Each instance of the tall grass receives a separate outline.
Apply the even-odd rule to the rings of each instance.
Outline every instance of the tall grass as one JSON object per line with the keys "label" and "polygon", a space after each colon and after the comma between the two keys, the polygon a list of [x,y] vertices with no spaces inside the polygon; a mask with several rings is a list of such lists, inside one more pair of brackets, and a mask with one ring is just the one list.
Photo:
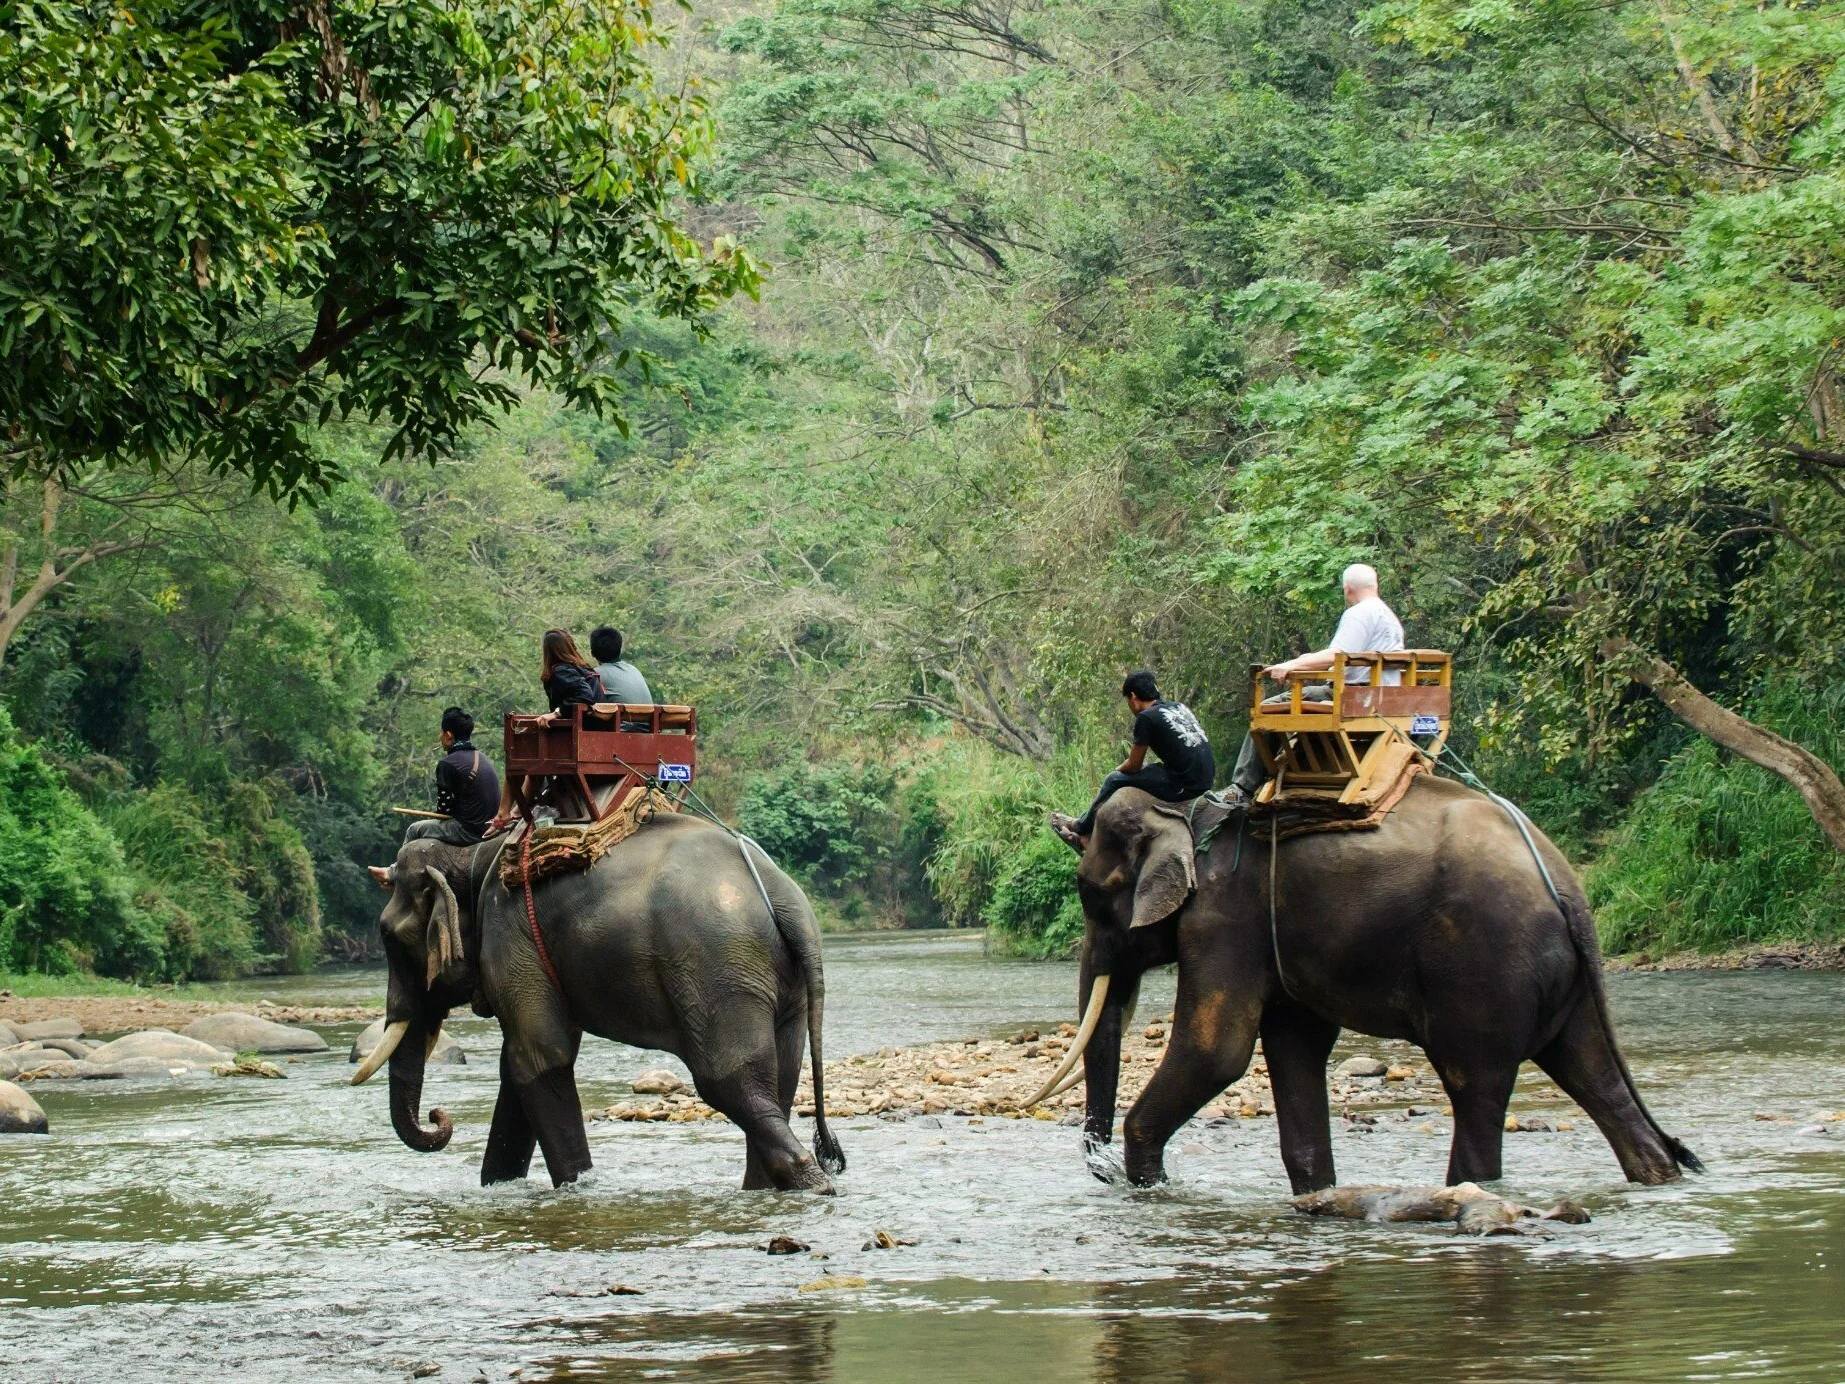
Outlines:
{"label": "tall grass", "polygon": [[[1845,857],[1830,844],[1797,794],[1779,778],[1700,739],[1680,751],[1643,795],[1586,876],[1604,946],[1613,951],[1692,949],[1706,951],[1767,940],[1845,938]],[[1835,767],[1845,765],[1845,690],[1772,689],[1750,708],[1751,717],[1815,752]]]}

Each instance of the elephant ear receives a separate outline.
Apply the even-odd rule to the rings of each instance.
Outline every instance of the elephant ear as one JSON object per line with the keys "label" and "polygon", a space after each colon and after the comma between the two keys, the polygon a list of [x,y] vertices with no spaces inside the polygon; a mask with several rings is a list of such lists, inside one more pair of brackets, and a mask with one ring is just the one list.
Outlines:
{"label": "elephant ear", "polygon": [[1185,903],[1196,886],[1194,851],[1189,829],[1180,821],[1161,820],[1160,816],[1149,814],[1149,822],[1152,838],[1136,882],[1131,928],[1139,928],[1159,923],[1178,911]]}
{"label": "elephant ear", "polygon": [[435,888],[426,935],[427,984],[433,986],[440,976],[461,964],[464,957],[458,902],[452,888],[443,872],[434,866],[426,866],[425,871]]}

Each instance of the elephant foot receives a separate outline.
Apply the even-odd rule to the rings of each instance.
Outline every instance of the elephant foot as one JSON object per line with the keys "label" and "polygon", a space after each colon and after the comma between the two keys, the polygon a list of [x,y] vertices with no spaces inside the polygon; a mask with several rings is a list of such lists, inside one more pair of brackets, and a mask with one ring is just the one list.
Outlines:
{"label": "elephant foot", "polygon": [[1140,1152],[1130,1150],[1124,1159],[1124,1167],[1127,1180],[1135,1187],[1150,1187],[1170,1181],[1163,1167],[1163,1157],[1158,1151]]}
{"label": "elephant foot", "polygon": [[1090,1173],[1103,1183],[1113,1185],[1120,1183],[1126,1175],[1119,1153],[1110,1144],[1090,1134],[1085,1134],[1083,1142],[1084,1162]]}

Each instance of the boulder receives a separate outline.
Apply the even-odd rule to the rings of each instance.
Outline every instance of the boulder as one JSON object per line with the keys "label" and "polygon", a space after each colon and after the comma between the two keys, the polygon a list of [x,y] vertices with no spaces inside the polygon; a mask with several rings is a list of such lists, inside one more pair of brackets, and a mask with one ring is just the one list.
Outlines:
{"label": "boulder", "polygon": [[1345,1078],[1380,1078],[1386,1076],[1389,1069],[1387,1064],[1372,1056],[1366,1055],[1356,1055],[1340,1063],[1335,1070],[1335,1075]]}
{"label": "boulder", "polygon": [[234,1054],[198,1039],[184,1036],[163,1028],[153,1028],[129,1034],[95,1049],[90,1055],[90,1060],[99,1064],[118,1065],[125,1059],[141,1058],[179,1059],[208,1065],[222,1061]]}
{"label": "boulder", "polygon": [[310,1029],[285,1025],[241,1013],[220,1013],[199,1018],[181,1030],[180,1034],[232,1052],[287,1053],[325,1052],[329,1046],[319,1034]]}
{"label": "boulder", "polygon": [[[381,1040],[386,1024],[385,1018],[379,1018],[364,1030],[354,1042],[349,1052],[349,1063],[358,1063],[369,1057]],[[465,1053],[454,1039],[445,1031],[439,1034],[435,1049],[428,1059],[432,1064],[465,1065],[467,1061]]]}
{"label": "boulder", "polygon": [[31,1096],[17,1086],[5,1081],[0,1081],[0,1134],[26,1133],[31,1134],[44,1134],[48,1132],[48,1122],[44,1111]]}
{"label": "boulder", "polygon": [[8,1047],[22,1041],[17,1032],[9,1021],[0,1020],[0,1048]]}
{"label": "boulder", "polygon": [[49,1038],[36,1041],[41,1050],[60,1052],[76,1060],[87,1060],[98,1044],[70,1038]]}
{"label": "boulder", "polygon": [[633,1080],[631,1090],[637,1094],[660,1095],[675,1094],[685,1089],[685,1082],[677,1074],[665,1069],[658,1069],[645,1072]]}
{"label": "boulder", "polygon": [[179,1057],[132,1056],[115,1059],[108,1069],[116,1075],[131,1077],[167,1077],[187,1075],[200,1072],[210,1072],[213,1067],[229,1059],[229,1055],[218,1055],[209,1060],[201,1060]]}
{"label": "boulder", "polygon": [[84,1027],[77,1019],[68,1017],[61,1017],[27,1023],[13,1022],[9,1025],[21,1041],[41,1039],[75,1039],[84,1037]]}
{"label": "boulder", "polygon": [[36,1055],[29,1055],[18,1063],[16,1075],[33,1081],[103,1079],[115,1078],[124,1074],[117,1068],[85,1060],[73,1059],[60,1052],[47,1051]]}

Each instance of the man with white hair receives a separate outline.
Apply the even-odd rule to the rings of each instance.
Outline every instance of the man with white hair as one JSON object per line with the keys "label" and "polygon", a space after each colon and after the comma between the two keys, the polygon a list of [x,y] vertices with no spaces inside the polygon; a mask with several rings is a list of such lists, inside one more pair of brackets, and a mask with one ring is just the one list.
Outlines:
{"label": "man with white hair", "polygon": [[[1392,652],[1406,649],[1401,622],[1379,595],[1377,572],[1368,564],[1354,563],[1344,570],[1342,582],[1346,607],[1328,647],[1265,668],[1265,676],[1279,680],[1295,672],[1331,669],[1337,653]],[[1251,737],[1246,734],[1228,792],[1233,801],[1247,802],[1265,781],[1266,773]],[[1302,689],[1303,701],[1331,701],[1331,684],[1309,684]],[[1346,670],[1347,684],[1368,682],[1370,670],[1361,666]],[[1386,669],[1383,680],[1386,685],[1400,685],[1401,672]],[[1267,700],[1266,705],[1284,705],[1290,699],[1285,695]]]}

